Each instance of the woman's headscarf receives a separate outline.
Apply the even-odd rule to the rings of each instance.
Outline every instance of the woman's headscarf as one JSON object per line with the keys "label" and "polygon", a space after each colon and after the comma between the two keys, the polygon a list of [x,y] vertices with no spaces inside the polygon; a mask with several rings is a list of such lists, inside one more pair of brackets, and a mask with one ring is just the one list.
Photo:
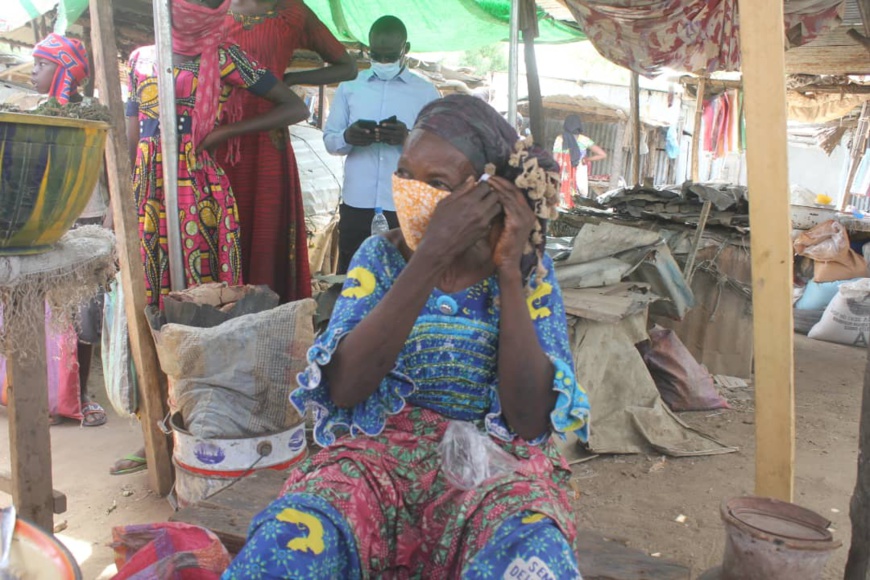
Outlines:
{"label": "woman's headscarf", "polygon": [[89,66],[87,54],[83,43],[76,39],[66,37],[52,32],[45,39],[35,46],[33,56],[38,57],[57,64],[57,68],[51,84],[49,96],[53,97],[62,105],[67,104],[78,86],[89,76]]}
{"label": "woman's headscarf", "polygon": [[202,139],[214,129],[218,110],[221,91],[221,68],[219,60],[219,48],[229,42],[228,29],[225,25],[225,18],[232,0],[226,0],[217,8],[211,8],[184,0],[172,0],[172,24],[173,52],[190,57],[200,56],[200,61],[195,104],[192,116],[192,133],[194,146],[199,145]]}
{"label": "woman's headscarf", "polygon": [[577,141],[577,135],[583,132],[583,123],[578,115],[572,114],[565,119],[563,126],[563,146],[567,146],[570,152],[572,166],[577,167],[582,159],[582,153]]}
{"label": "woman's headscarf", "polygon": [[505,178],[513,182],[523,193],[538,219],[535,229],[531,234],[521,266],[524,277],[529,278],[532,273],[537,273],[540,278],[544,273],[540,265],[544,250],[547,221],[556,217],[559,185],[559,166],[550,153],[519,138],[516,131],[497,111],[484,101],[468,95],[454,94],[430,103],[419,114],[414,128],[426,130],[439,136],[461,151],[470,161],[478,176],[485,173]]}

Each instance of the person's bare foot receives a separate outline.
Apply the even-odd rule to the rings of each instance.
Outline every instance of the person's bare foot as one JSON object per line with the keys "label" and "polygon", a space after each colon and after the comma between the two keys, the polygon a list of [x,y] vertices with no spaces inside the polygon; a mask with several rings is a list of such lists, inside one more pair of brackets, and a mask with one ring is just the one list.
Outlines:
{"label": "person's bare foot", "polygon": [[145,450],[144,447],[135,452],[124,457],[115,462],[113,466],[110,470],[110,475],[126,475],[139,472],[147,469],[147,463],[145,457]]}

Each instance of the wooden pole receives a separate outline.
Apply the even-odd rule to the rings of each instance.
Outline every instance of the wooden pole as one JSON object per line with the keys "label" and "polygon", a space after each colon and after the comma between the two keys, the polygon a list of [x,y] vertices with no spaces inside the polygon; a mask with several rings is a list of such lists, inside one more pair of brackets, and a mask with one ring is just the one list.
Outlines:
{"label": "wooden pole", "polygon": [[538,36],[537,15],[537,6],[533,0],[522,0],[520,26],[522,30],[529,102],[530,128],[534,143],[540,146],[544,146],[545,137],[545,128],[544,111],[539,74],[537,67],[535,47],[535,40]]}
{"label": "wooden pole", "polygon": [[700,149],[702,126],[704,97],[707,84],[707,76],[701,76],[698,82],[698,90],[694,114],[694,125],[691,144],[691,178],[693,182],[699,181],[700,163]]}
{"label": "wooden pole", "polygon": [[[178,200],[178,130],[161,130],[162,180],[165,199],[168,258],[170,274],[170,284],[173,291],[182,290],[187,286],[182,248]],[[177,124],[177,119],[172,42],[172,32],[170,0],[153,0],[155,43],[157,51],[158,71],[159,113],[161,127],[175,128]]]}
{"label": "wooden pole", "polygon": [[854,135],[850,160],[850,168],[840,204],[839,210],[844,212],[851,198],[851,190],[867,146],[868,131],[870,131],[870,103],[865,102],[862,107],[861,115]]}
{"label": "wooden pole", "polygon": [[636,185],[641,183],[640,174],[640,137],[641,133],[640,126],[640,114],[639,75],[635,72],[631,72],[630,96],[632,139],[632,184]]}
{"label": "wooden pole", "polygon": [[[12,491],[13,501],[21,517],[31,520],[44,531],[53,534],[53,492],[48,390],[46,367],[45,324],[41,322],[34,325],[36,354],[21,358],[14,356],[8,359],[8,423],[11,454]],[[43,301],[38,301],[36,311],[23,314],[28,319],[44,320],[45,315]],[[12,343],[19,341],[13,336]]]}
{"label": "wooden pole", "polygon": [[524,32],[524,43],[529,102],[530,127],[533,140],[536,145],[544,146],[545,134],[545,124],[543,103],[539,76],[537,68],[534,42],[534,38],[527,38]]}
{"label": "wooden pole", "polygon": [[782,25],[784,12],[782,0],[739,0],[740,35],[747,129],[747,166],[750,197],[751,244],[753,291],[756,409],[756,495],[787,501],[793,500],[795,446],[792,291],[792,253],[788,178],[786,89]]}
{"label": "wooden pole", "polygon": [[851,544],[844,576],[844,580],[870,580],[870,350],[868,350],[868,359],[865,372],[859,432],[859,447],[857,480],[850,508],[850,514],[852,527]]}
{"label": "wooden pole", "polygon": [[518,64],[519,24],[519,0],[511,0],[510,25],[509,59],[508,92],[508,104],[507,119],[511,126],[515,128],[517,117],[518,89],[518,82],[519,68]]}
{"label": "wooden pole", "polygon": [[317,128],[322,130],[325,124],[324,115],[325,117],[326,85],[320,85],[318,91],[318,104],[317,109],[318,113]]}
{"label": "wooden pole", "polygon": [[130,178],[132,174],[126,135],[118,62],[118,53],[114,28],[112,3],[104,0],[90,0],[90,9],[96,78],[102,100],[110,108],[112,123],[106,151],[107,171],[121,273],[121,281],[125,291],[125,309],[128,320],[129,336],[140,389],[140,419],[143,431],[151,489],[160,495],[167,495],[172,489],[173,477],[169,441],[157,425],[165,417],[165,396],[161,384],[161,373],[145,313],[146,300],[144,268],[140,257],[138,227],[138,210],[135,203]]}
{"label": "wooden pole", "polygon": [[[870,350],[868,350],[868,359],[865,371],[859,430],[859,448],[856,485],[850,505],[851,533],[851,544],[843,580],[870,580]],[[870,29],[870,1],[865,0],[860,3],[866,30]]]}
{"label": "wooden pole", "polygon": [[[698,182],[700,177],[700,147],[704,97],[707,84],[707,76],[702,76],[699,80],[694,116],[694,125],[691,146],[691,178],[692,182]],[[712,201],[706,200],[703,205],[696,230],[684,270],[684,276],[690,287],[694,272],[694,266],[696,258],[707,222],[712,209]]]}
{"label": "wooden pole", "polygon": [[619,123],[616,129],[616,135],[614,148],[610,166],[611,177],[610,178],[610,188],[615,188],[619,185],[619,180],[623,175],[625,150],[624,146],[626,127],[624,123]]}

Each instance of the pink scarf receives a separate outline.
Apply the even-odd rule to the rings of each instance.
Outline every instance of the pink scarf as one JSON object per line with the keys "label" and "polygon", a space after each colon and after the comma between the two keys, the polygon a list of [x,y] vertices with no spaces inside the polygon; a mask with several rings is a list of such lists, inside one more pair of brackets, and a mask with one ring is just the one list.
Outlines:
{"label": "pink scarf", "polygon": [[210,133],[214,128],[218,112],[221,89],[221,71],[219,59],[219,48],[229,42],[228,29],[225,25],[225,18],[232,0],[225,0],[219,7],[214,9],[182,0],[172,0],[172,21],[173,51],[184,56],[200,56],[200,64],[197,82],[195,105],[192,117],[192,133],[194,146],[198,146],[204,137]]}

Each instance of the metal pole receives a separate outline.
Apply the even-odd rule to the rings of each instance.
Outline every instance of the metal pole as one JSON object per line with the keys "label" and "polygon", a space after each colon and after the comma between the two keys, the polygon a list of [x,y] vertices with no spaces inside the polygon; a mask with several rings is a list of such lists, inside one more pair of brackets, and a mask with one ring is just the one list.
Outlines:
{"label": "metal pole", "polygon": [[167,224],[167,240],[171,287],[173,291],[183,290],[186,286],[186,281],[181,243],[178,201],[178,165],[179,153],[173,59],[170,0],[153,0],[155,39],[157,54],[160,130],[162,149],[163,183],[165,209]]}
{"label": "metal pole", "polygon": [[509,71],[508,104],[508,115],[507,119],[511,126],[515,128],[517,117],[518,89],[519,59],[519,53],[518,49],[519,41],[519,0],[511,0],[510,25]]}

